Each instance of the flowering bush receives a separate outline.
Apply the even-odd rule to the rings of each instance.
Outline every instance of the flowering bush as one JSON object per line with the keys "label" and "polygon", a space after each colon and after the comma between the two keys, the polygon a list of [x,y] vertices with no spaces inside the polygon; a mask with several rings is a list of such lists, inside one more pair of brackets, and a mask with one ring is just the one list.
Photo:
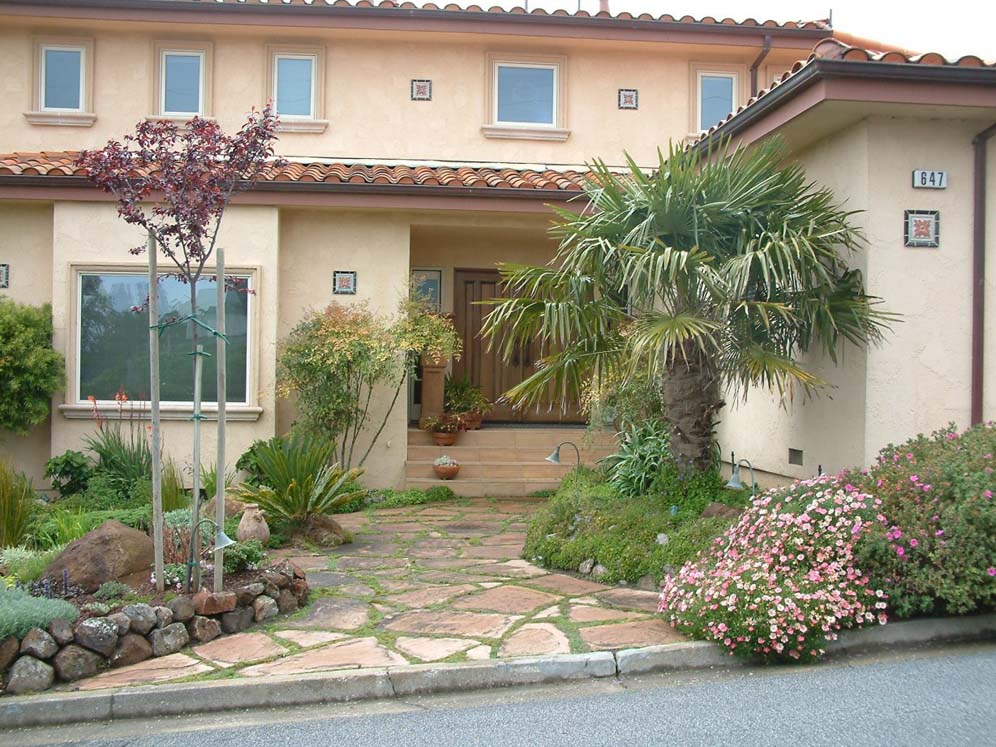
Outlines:
{"label": "flowering bush", "polygon": [[996,606],[996,474],[996,426],[987,423],[960,434],[953,426],[883,449],[872,468],[840,478],[881,499],[874,524],[856,548],[859,562],[889,594],[889,607],[899,618],[931,613],[964,614]]}
{"label": "flowering bush", "polygon": [[826,641],[835,639],[839,630],[873,622],[885,623],[885,593],[870,586],[868,577],[854,561],[855,543],[872,524],[867,514],[874,513],[874,498],[851,487],[842,489],[833,477],[825,476],[764,493],[751,505],[734,525],[695,560],[686,564],[677,575],[666,578],[659,607],[676,627],[697,638],[716,641],[735,655],[758,655],[766,659],[813,659],[823,654]]}

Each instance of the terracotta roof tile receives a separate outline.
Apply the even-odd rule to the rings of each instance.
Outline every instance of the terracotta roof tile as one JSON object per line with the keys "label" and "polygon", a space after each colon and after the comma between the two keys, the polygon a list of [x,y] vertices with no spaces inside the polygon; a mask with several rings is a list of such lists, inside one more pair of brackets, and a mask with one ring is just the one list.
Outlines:
{"label": "terracotta roof tile", "polygon": [[[260,179],[261,184],[281,182],[316,183],[341,183],[370,185],[470,188],[478,190],[513,190],[555,192],[579,192],[589,177],[586,171],[547,169],[540,171],[527,168],[497,167],[486,165],[465,165],[377,164],[330,162],[323,161],[292,161],[266,169]],[[85,177],[84,171],[75,166],[76,152],[46,152],[38,153],[17,152],[9,154],[0,154],[0,176],[66,176]]]}

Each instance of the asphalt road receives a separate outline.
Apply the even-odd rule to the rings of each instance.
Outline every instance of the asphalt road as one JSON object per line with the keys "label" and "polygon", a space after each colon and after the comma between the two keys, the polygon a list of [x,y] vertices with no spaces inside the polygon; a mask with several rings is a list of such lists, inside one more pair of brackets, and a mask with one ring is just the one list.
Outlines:
{"label": "asphalt road", "polygon": [[756,669],[745,672],[650,676],[624,682],[592,682],[357,704],[100,724],[0,732],[0,746],[72,745],[91,747],[280,747],[502,746],[751,745],[996,745],[996,644],[980,644],[847,660],[818,666]]}

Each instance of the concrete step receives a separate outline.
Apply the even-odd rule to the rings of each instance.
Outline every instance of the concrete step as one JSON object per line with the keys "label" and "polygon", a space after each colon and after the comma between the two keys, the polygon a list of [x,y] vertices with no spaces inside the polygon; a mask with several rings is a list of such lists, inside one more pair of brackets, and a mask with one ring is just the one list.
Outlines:
{"label": "concrete step", "polygon": [[[455,445],[475,447],[546,449],[548,454],[558,443],[566,441],[573,442],[579,447],[610,449],[615,447],[615,434],[610,432],[587,433],[585,428],[506,428],[485,426],[481,430],[460,432]],[[432,445],[432,435],[419,429],[410,428],[408,432],[408,446]]]}
{"label": "concrete step", "polygon": [[527,496],[536,491],[558,489],[561,479],[545,480],[525,478],[496,480],[489,478],[464,478],[461,470],[461,475],[453,480],[441,480],[437,478],[406,478],[406,488],[424,490],[441,485],[449,487],[456,495],[468,497],[488,496],[493,497],[518,497]]}
{"label": "concrete step", "polygon": [[[542,462],[462,462],[458,478],[466,479],[487,478],[495,480],[516,479],[561,480],[573,467],[573,463],[556,465],[544,461]],[[406,462],[406,478],[435,478],[432,461],[410,461]]]}
{"label": "concrete step", "polygon": [[[445,447],[430,445],[408,445],[408,461],[431,461],[445,454],[451,456],[462,464],[476,462],[503,462],[507,463],[542,462],[551,452],[555,444],[547,446],[528,448],[512,448],[468,446],[459,441],[457,445]],[[613,453],[614,449],[602,447],[598,448],[584,448],[580,450],[583,464],[591,466],[601,459]],[[562,451],[563,463],[573,466],[577,458],[571,448],[565,447]]]}

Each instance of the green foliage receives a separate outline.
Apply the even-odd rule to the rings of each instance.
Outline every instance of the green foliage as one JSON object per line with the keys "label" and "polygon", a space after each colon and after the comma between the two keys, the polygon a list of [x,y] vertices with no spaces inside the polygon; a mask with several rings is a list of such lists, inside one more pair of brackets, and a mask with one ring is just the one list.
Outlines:
{"label": "green foliage", "polygon": [[582,404],[592,428],[611,426],[619,430],[651,420],[664,420],[664,404],[661,383],[652,371],[642,369],[625,375],[620,371],[607,372],[603,380],[592,380],[585,385],[582,400]]}
{"label": "green foliage", "polygon": [[890,610],[898,617],[912,617],[929,614],[967,614],[996,608],[996,427],[986,423],[959,434],[953,425],[927,436],[921,435],[898,446],[887,445],[869,470],[844,475],[839,479],[875,496],[877,520],[858,545],[856,554],[859,566],[871,575],[874,583],[887,592]]}
{"label": "green foliage", "polygon": [[63,508],[60,503],[38,517],[31,529],[34,544],[41,548],[45,548],[67,544],[81,537],[107,521],[114,520],[136,529],[147,531],[151,524],[151,506],[90,511],[84,511],[77,507]]}
{"label": "green foliage", "polygon": [[185,581],[186,575],[186,565],[183,563],[168,563],[164,565],[164,584],[166,588],[173,587],[179,589]]}
{"label": "green foliage", "polygon": [[65,547],[60,545],[43,550],[36,550],[23,547],[14,547],[0,550],[0,567],[6,568],[7,576],[23,583],[30,583],[40,578],[46,568]]}
{"label": "green foliage", "polygon": [[[600,580],[609,583],[624,581],[633,583],[648,573],[656,582],[663,578],[666,566],[675,569],[692,558],[731,523],[727,518],[701,518],[702,494],[693,490],[688,497],[659,495],[633,498],[621,495],[596,472],[583,470],[565,479],[560,489],[530,521],[523,556],[545,567],[576,571],[583,561],[592,560],[604,566],[608,572]],[[663,545],[657,541],[662,533],[668,538]]]}
{"label": "green foliage", "polygon": [[64,358],[52,348],[53,333],[51,307],[47,304],[40,307],[19,304],[6,297],[0,297],[0,393],[0,430],[8,430],[21,435],[27,434],[33,426],[42,422],[49,416],[52,395],[65,385]]}
{"label": "green foliage", "polygon": [[259,466],[257,453],[259,448],[266,445],[269,442],[262,440],[255,440],[245,452],[241,455],[236,463],[236,468],[246,473],[247,476],[245,482],[251,485],[259,485],[262,478],[261,468]]}
{"label": "green foliage", "polygon": [[100,585],[93,595],[96,600],[107,602],[113,600],[125,598],[132,593],[132,589],[126,584],[116,581],[107,581]]}
{"label": "green foliage", "polygon": [[135,481],[152,478],[152,458],[149,443],[140,424],[130,421],[127,429],[122,428],[121,421],[108,422],[104,421],[99,426],[96,433],[84,438],[84,442],[88,449],[95,454],[97,461],[97,472],[101,474],[109,485],[122,497],[127,496]]}
{"label": "green foliage", "polygon": [[78,618],[79,614],[75,607],[65,600],[34,597],[25,591],[13,588],[5,589],[0,585],[0,641],[9,636],[21,638],[32,628],[46,629],[53,620],[64,619],[73,622]]}
{"label": "green foliage", "polygon": [[80,451],[68,450],[62,454],[47,460],[44,476],[50,479],[52,486],[63,497],[82,492],[86,490],[89,480],[93,474],[93,468],[88,458]]}
{"label": "green foliage", "polygon": [[99,471],[94,473],[88,482],[87,489],[81,494],[71,496],[60,502],[61,506],[66,509],[75,508],[85,511],[94,510],[111,510],[129,502],[135,484],[129,484],[124,494],[119,493],[119,482],[113,477]]}
{"label": "green foliage", "polygon": [[469,377],[456,378],[451,374],[447,374],[444,383],[444,390],[445,410],[450,413],[476,413],[485,414],[492,409],[492,405],[480,388],[472,383]]}
{"label": "green foliage", "polygon": [[397,491],[388,489],[371,492],[367,499],[365,507],[372,508],[398,508],[407,506],[418,505],[453,499],[455,495],[449,487],[441,485],[430,488],[426,491],[414,490]]}
{"label": "green foliage", "polygon": [[337,465],[329,465],[334,445],[298,435],[286,440],[275,439],[257,448],[257,457],[264,485],[239,485],[238,492],[242,500],[259,505],[269,517],[290,521],[303,521],[312,516],[326,514],[364,494],[355,482],[364,470],[360,469],[343,470]]}
{"label": "green foliage", "polygon": [[256,570],[262,562],[265,554],[262,544],[256,539],[239,542],[224,549],[224,573],[229,574],[246,570]]}
{"label": "green foliage", "polygon": [[[207,499],[210,499],[216,496],[218,483],[218,468],[216,463],[207,468],[201,465],[201,476],[200,487]],[[232,470],[225,473],[225,485],[226,491],[234,482],[237,474]]]}
{"label": "green foliage", "polygon": [[606,471],[608,476],[608,483],[621,494],[627,497],[634,497],[645,494],[650,486],[666,467],[674,463],[670,448],[670,429],[667,424],[658,420],[648,420],[641,423],[626,426],[618,435],[618,450],[606,460],[608,464]]}
{"label": "green foliage", "polygon": [[26,538],[37,503],[36,495],[28,478],[21,473],[16,471],[4,461],[0,459],[0,548],[13,547],[21,544]]}
{"label": "green foliage", "polygon": [[162,504],[163,512],[187,508],[190,502],[190,497],[184,487],[182,474],[172,459],[167,459],[163,464],[163,469],[161,481]]}

